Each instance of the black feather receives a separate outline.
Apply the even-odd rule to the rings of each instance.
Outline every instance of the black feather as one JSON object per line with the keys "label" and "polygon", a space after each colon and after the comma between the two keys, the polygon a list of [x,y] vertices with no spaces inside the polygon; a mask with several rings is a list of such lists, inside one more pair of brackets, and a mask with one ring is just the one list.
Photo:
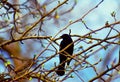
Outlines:
{"label": "black feather", "polygon": [[[69,56],[73,54],[73,50],[74,46],[73,41],[70,35],[66,34],[64,34],[60,37],[63,39],[60,44],[60,51],[63,50],[59,55],[59,57],[60,63],[56,72],[57,74],[61,76],[65,74],[65,64],[66,62],[65,61],[67,60],[67,65],[71,64],[70,63],[71,59]],[[69,47],[68,46],[70,43],[71,45]],[[68,60],[69,57],[70,59]],[[71,44],[71,43],[72,43],[73,44]]]}

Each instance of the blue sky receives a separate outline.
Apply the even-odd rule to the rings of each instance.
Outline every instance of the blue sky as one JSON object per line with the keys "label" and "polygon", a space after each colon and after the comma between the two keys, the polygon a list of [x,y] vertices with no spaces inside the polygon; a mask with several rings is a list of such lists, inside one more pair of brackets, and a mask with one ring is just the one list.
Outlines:
{"label": "blue sky", "polygon": [[[114,20],[111,16],[111,14],[112,12],[116,12],[116,17],[118,21],[120,18],[120,1],[118,0],[104,0],[102,4],[100,4],[98,8],[95,9],[91,12],[83,19],[86,23],[89,28],[94,30],[99,28],[105,25],[105,22],[108,21],[109,23],[113,23],[114,21]],[[52,22],[54,22],[52,19],[47,22],[46,21],[47,25],[44,24],[44,29],[47,29],[46,34],[46,35],[50,36],[54,36],[55,34],[59,32],[59,30],[64,28],[69,22],[70,21],[74,21],[80,18],[88,11],[94,7],[102,0],[93,0],[95,1],[89,0],[75,0],[77,1],[77,5],[75,6],[74,10],[73,10],[68,14],[64,16],[61,16],[60,19],[61,20],[59,25],[56,25]],[[73,30],[71,32],[72,35],[76,34],[81,35],[81,36],[86,34],[91,31],[85,28],[85,26],[80,22],[78,22],[72,25],[67,29],[61,33],[56,37],[58,37],[63,34],[65,33],[69,33],[69,29]],[[95,74],[92,68],[88,68],[79,71],[79,74],[84,81],[86,82],[95,76]],[[53,66],[55,61],[58,65],[58,60],[56,58],[59,58],[57,57],[51,60],[45,64],[45,68],[48,69]],[[110,30],[108,29],[106,30],[104,30],[99,33],[94,35],[93,37],[95,37],[104,38],[108,32]],[[64,81],[65,82],[80,82],[80,79],[73,73],[74,78],[69,79]],[[104,59],[105,55],[110,49],[107,51],[103,50],[99,51],[99,57]],[[36,48],[34,49],[34,51],[30,54],[39,53],[38,48],[39,50],[40,46],[36,44]],[[93,64],[96,59],[93,57],[92,57],[87,60]],[[54,53],[48,52],[43,53],[44,56],[49,56]],[[7,33],[1,33],[3,30],[4,29],[0,29],[0,35],[1,37]],[[118,48],[115,53],[114,51],[115,57],[114,55],[113,60],[116,56],[117,57],[118,52]],[[56,3],[55,2],[53,6],[53,4],[49,6],[50,8],[48,9],[52,9],[52,7],[54,7]],[[81,44],[78,46],[83,45],[84,45],[84,48],[86,48],[89,46],[87,45]],[[25,45],[26,44],[20,46],[24,49],[21,50],[25,50]],[[111,35],[111,36],[117,33],[113,31]],[[118,80],[112,81],[113,82],[118,82],[120,79],[116,79]],[[67,9],[67,7],[65,6],[63,6],[63,9]],[[68,3],[68,7],[72,5]],[[110,48],[114,47],[115,46],[111,46]],[[40,2],[44,0],[39,0]],[[60,78],[60,79],[64,77],[65,76],[61,77]],[[1,70],[0,70],[1,73],[3,71]],[[77,38],[73,38],[74,40]],[[59,49],[57,45],[56,47]],[[98,65],[98,69],[100,68]],[[60,42],[61,40],[57,41]],[[68,1],[70,2],[72,0]],[[5,37],[7,37],[7,36],[3,36]],[[119,27],[118,29],[120,29]],[[74,62],[73,60],[72,62]],[[72,66],[72,63],[71,64]]]}
{"label": "blue sky", "polygon": [[[100,4],[98,8],[95,9],[87,15],[84,19],[85,20],[87,25],[92,29],[97,29],[105,25],[105,22],[108,21],[109,23],[113,23],[114,21],[114,20],[111,16],[111,14],[112,12],[116,12],[116,17],[118,21],[120,17],[120,11],[119,11],[120,9],[119,4],[120,6],[120,1],[116,0],[104,0],[102,4]],[[101,1],[99,0],[92,1],[90,0],[77,0],[78,2],[76,6],[72,12],[67,16],[69,16],[71,17],[66,19],[68,20],[72,20],[73,21],[83,16],[86,12],[92,8],[98,3]],[[77,22],[79,23],[76,23],[70,26],[70,29],[72,29],[72,34],[77,34],[81,35],[88,34],[86,33],[90,31],[88,30],[87,30],[81,22]],[[92,78],[93,78],[95,74],[92,68],[90,68],[82,70],[78,73],[83,76],[80,77],[83,78],[85,82],[87,82]],[[100,34],[95,34],[94,37],[105,38],[106,34],[108,33],[109,29],[105,30],[104,30],[99,33]],[[78,81],[80,82],[79,78],[74,74],[73,73],[74,78],[70,79],[69,79],[63,82],[78,82]],[[105,55],[106,53],[107,55],[107,51],[103,50],[100,50],[102,51],[98,51],[100,52],[98,53],[100,58],[104,59]],[[96,59],[95,59],[91,57],[88,61],[94,63]],[[118,48],[115,53],[114,51],[114,53],[115,55],[112,60],[117,57],[118,53]],[[51,33],[53,35],[58,32],[58,30],[57,32],[55,28],[55,31]],[[62,33],[68,33],[69,31],[68,32],[69,28]],[[111,82],[118,82],[119,79],[115,80]],[[114,35],[116,32],[113,31],[111,35]],[[64,25],[60,25],[61,27],[63,26],[64,28]],[[99,68],[101,69],[98,65],[98,70]],[[111,48],[113,47],[115,46],[111,46]],[[84,47],[87,46],[86,44]],[[110,50],[109,48],[108,51]],[[118,29],[120,29],[119,27]]]}

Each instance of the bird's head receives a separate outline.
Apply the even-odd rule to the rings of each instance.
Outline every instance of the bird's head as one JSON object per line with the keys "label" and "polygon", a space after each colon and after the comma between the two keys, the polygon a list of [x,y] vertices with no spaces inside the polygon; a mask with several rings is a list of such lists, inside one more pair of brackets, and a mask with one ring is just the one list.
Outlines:
{"label": "bird's head", "polygon": [[64,34],[60,37],[63,39],[69,39],[70,37],[71,36],[67,34]]}

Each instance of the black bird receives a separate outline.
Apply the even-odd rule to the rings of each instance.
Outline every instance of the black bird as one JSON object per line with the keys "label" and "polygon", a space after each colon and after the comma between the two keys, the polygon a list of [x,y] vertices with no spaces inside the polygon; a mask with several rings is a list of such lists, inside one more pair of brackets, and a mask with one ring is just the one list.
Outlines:
{"label": "black bird", "polygon": [[[59,55],[59,57],[60,63],[56,72],[57,74],[61,76],[65,74],[65,64],[66,62],[65,61],[67,60],[67,65],[69,65],[71,60],[71,59],[68,60],[69,57],[70,59],[69,55],[70,57],[73,53],[73,50],[74,46],[73,41],[70,35],[66,34],[64,34],[60,37],[63,39],[60,44],[60,50],[59,48],[60,51],[63,50]],[[69,47],[68,46],[70,43],[71,45]],[[71,44],[71,43],[72,43],[73,44]]]}

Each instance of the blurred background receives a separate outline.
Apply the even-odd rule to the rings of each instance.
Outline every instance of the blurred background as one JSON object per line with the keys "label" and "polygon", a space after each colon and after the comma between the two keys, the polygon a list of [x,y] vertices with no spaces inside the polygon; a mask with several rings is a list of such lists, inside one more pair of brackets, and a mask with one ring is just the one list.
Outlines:
{"label": "blurred background", "polygon": [[[117,35],[119,34],[120,30],[119,24],[116,24],[116,22],[120,21],[120,1],[118,0],[69,0],[64,4],[58,8],[56,7],[60,4],[66,0],[2,0],[0,3],[0,58],[0,74],[8,73],[9,72],[6,68],[6,62],[11,64],[15,66],[16,68],[15,70],[19,69],[24,62],[20,61],[27,60],[34,58],[35,56],[40,54],[40,56],[38,57],[36,65],[40,64],[48,58],[55,54],[57,55],[56,56],[45,62],[39,70],[48,71],[55,67],[55,65],[59,64],[58,54],[56,54],[59,51],[59,45],[61,41],[59,37],[63,34],[69,34],[69,32],[71,36],[74,41],[74,54],[79,54],[75,57],[78,61],[82,62],[75,67],[75,65],[78,63],[73,59],[70,64],[70,67],[67,68],[66,75],[62,76],[62,77],[55,75],[54,71],[50,73],[49,77],[53,78],[59,82],[59,80],[63,80],[67,75],[68,71],[73,69],[74,71],[68,75],[68,77],[62,82],[87,82],[98,75],[101,73],[117,64],[119,59],[119,39]],[[118,71],[112,70],[110,71],[106,74],[102,76],[103,79],[108,82],[117,82],[120,80],[119,69],[118,67]],[[23,33],[28,29],[35,24],[36,23],[37,23],[32,30],[31,30],[23,36]],[[49,38],[42,39],[38,39],[39,36],[48,36]],[[33,78],[31,81],[29,78],[29,82],[36,82],[39,80]],[[93,82],[102,82],[102,80],[98,79]],[[24,40],[20,40],[21,36],[24,38],[28,37],[28,38]],[[10,44],[9,43],[2,46],[6,41],[10,41]],[[14,37],[14,39],[20,39],[17,41],[11,41]],[[50,12],[50,11],[54,10],[53,12],[47,15],[46,14]],[[113,24],[109,27],[104,27],[110,24]],[[92,46],[100,42],[102,42],[96,46]],[[51,39],[51,37],[55,39],[57,39],[53,41]],[[9,5],[14,3],[14,6]],[[45,16],[42,20],[38,20],[40,19]],[[106,41],[105,38],[109,38]],[[87,49],[91,47],[91,49],[87,50]],[[3,62],[3,59],[5,59],[5,62]],[[16,58],[20,58],[21,59],[16,59]],[[3,1],[8,1],[6,2]],[[85,52],[82,51],[87,51]],[[43,52],[42,54],[40,53]],[[89,57],[87,58],[84,57]]]}

